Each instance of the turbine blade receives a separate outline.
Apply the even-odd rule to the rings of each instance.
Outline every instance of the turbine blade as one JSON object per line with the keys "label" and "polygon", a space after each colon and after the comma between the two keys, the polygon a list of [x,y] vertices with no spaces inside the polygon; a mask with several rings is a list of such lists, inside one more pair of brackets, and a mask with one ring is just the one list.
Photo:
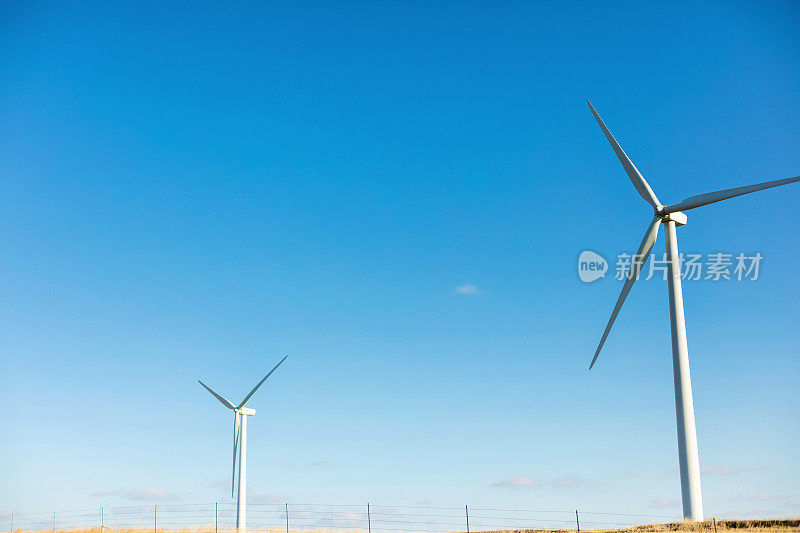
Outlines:
{"label": "turbine blade", "polygon": [[215,392],[209,387],[202,382],[203,381],[198,380],[198,382],[214,396],[219,400],[222,404],[231,409],[235,409],[236,408],[233,404],[223,397]]}
{"label": "turbine blade", "polygon": [[244,399],[237,408],[239,409],[243,407],[249,400],[258,389],[271,374],[283,363],[288,356],[285,356],[264,378],[260,381]]}
{"label": "turbine blade", "polygon": [[645,234],[635,257],[633,258],[631,268],[628,275],[600,341],[590,365],[589,370],[593,367],[612,327],[617,316],[625,300],[633,285],[638,278],[639,272],[647,260],[656,240],[659,226],[661,222],[660,218],[657,214],[653,219]]}
{"label": "turbine blade", "polygon": [[591,111],[604,133],[634,186],[641,196],[656,210],[660,209],[662,206],[649,185],[618,143],[604,123],[590,102],[587,101]]}
{"label": "turbine blade", "polygon": [[234,424],[234,434],[233,457],[232,482],[231,483],[231,496],[233,499],[235,487],[236,474],[237,452],[238,440],[240,428],[240,416],[241,416],[238,412],[234,412],[235,417]]}
{"label": "turbine blade", "polygon": [[707,193],[687,198],[675,204],[665,207],[663,213],[669,213],[688,210],[742,195],[762,190],[787,184],[800,181],[800,176],[772,181],[746,186]]}

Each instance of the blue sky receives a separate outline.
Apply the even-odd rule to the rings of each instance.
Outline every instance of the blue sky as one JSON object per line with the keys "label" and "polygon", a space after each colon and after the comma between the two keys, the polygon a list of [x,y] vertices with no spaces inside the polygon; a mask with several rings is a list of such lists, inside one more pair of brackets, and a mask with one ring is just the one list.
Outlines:
{"label": "blue sky", "polygon": [[[586,369],[621,285],[611,278],[583,285],[576,275],[577,256],[587,248],[608,256],[635,249],[652,215],[628,180],[585,104],[588,97],[664,203],[695,194],[800,174],[800,6],[794,2],[596,3],[171,4],[65,3],[0,6],[0,214],[0,424],[0,511],[31,511],[158,502],[161,493],[185,502],[225,501],[231,442],[230,415],[195,382],[199,377],[236,402],[286,353],[290,357],[250,402],[259,413],[249,423],[248,484],[259,501],[473,505],[681,514],[666,284],[652,279],[635,287],[592,373]],[[791,185],[695,210],[678,235],[685,252],[759,252],[765,257],[758,282],[685,283],[684,291],[706,515],[796,515],[800,512],[798,392],[800,373],[798,206],[800,186]]]}

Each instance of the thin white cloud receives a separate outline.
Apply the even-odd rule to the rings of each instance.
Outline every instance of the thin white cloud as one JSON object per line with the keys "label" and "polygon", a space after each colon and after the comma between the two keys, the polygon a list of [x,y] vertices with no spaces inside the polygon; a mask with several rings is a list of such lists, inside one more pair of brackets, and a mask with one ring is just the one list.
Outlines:
{"label": "thin white cloud", "polygon": [[280,503],[287,502],[287,497],[284,495],[270,492],[266,493],[255,493],[248,491],[247,496],[248,503],[257,503],[261,504],[268,503]]}
{"label": "thin white cloud", "polygon": [[552,482],[553,486],[561,488],[575,488],[585,484],[585,480],[577,477],[571,476],[560,476],[562,477],[555,478]]}
{"label": "thin white cloud", "polygon": [[526,475],[521,475],[508,478],[493,484],[492,487],[509,488],[530,488],[538,486],[540,484],[540,480],[531,477]]}
{"label": "thin white cloud", "polygon": [[112,496],[128,500],[137,501],[176,501],[180,499],[178,495],[159,489],[150,488],[148,489],[116,489],[97,492],[90,494],[94,497],[105,497]]}
{"label": "thin white cloud", "polygon": [[762,493],[752,494],[742,494],[731,497],[728,501],[735,506],[734,509],[727,512],[728,516],[757,518],[774,517],[795,518],[797,506],[800,502],[797,500],[795,495],[790,495],[774,493]]}
{"label": "thin white cloud", "polygon": [[333,465],[333,462],[329,461],[314,461],[312,462],[304,463],[304,467],[310,469],[324,469],[329,467]]}
{"label": "thin white cloud", "polygon": [[[517,475],[492,484],[493,487],[506,488],[533,488],[542,485],[545,481],[525,475]],[[561,488],[572,489],[581,487],[601,485],[601,483],[591,481],[572,475],[564,475],[546,481],[548,485],[557,488]]]}
{"label": "thin white cloud", "polygon": [[768,502],[781,501],[789,498],[785,495],[770,493],[758,493],[760,494],[748,495],[740,495],[730,498],[730,501],[740,501],[755,502]]}
{"label": "thin white cloud", "polygon": [[658,509],[669,509],[678,507],[681,505],[681,501],[679,499],[671,498],[658,498],[650,502],[649,508]]}
{"label": "thin white cloud", "polygon": [[465,284],[455,287],[455,292],[459,294],[471,296],[472,295],[479,295],[483,292],[475,286],[470,284]]}
{"label": "thin white cloud", "polygon": [[701,467],[701,473],[708,475],[729,475],[733,473],[733,468],[729,465],[707,465]]}
{"label": "thin white cloud", "polygon": [[713,476],[727,476],[736,475],[744,472],[766,470],[766,467],[734,467],[731,465],[728,464],[724,465],[707,465],[701,467],[701,473]]}
{"label": "thin white cloud", "polygon": [[230,491],[231,483],[231,478],[218,478],[218,479],[210,481],[208,485],[208,489],[222,489],[226,488]]}

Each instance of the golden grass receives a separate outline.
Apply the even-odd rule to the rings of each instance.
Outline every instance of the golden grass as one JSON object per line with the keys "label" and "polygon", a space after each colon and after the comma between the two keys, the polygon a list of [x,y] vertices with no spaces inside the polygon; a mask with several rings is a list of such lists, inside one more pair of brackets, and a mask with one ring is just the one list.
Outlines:
{"label": "golden grass", "polygon": [[[712,520],[700,523],[688,522],[644,525],[621,529],[587,530],[581,529],[581,532],[592,533],[681,533],[759,533],[800,533],[800,519],[776,519],[772,520],[716,520],[716,529]],[[153,533],[152,528],[96,528],[78,528],[66,530],[47,530],[47,533]],[[236,533],[236,529],[216,529],[212,527],[203,527],[168,529],[158,529],[157,533]],[[290,533],[367,533],[366,529],[337,529],[310,528],[306,529],[290,529]],[[529,529],[514,529],[512,530],[488,530],[472,531],[469,533],[558,533],[563,530]],[[247,533],[286,533],[285,528],[265,528],[257,529],[249,528]],[[15,529],[12,533],[38,533],[27,529]]]}
{"label": "golden grass", "polygon": [[[592,533],[661,533],[674,532],[679,533],[683,532],[690,533],[735,533],[781,533],[800,532],[800,519],[776,519],[772,520],[718,520],[715,525],[713,521],[699,522],[687,522],[660,524],[650,524],[621,529],[585,530],[581,528],[581,532]],[[492,533],[556,533],[556,530],[543,530],[520,529],[512,530],[493,531]],[[477,532],[473,533],[490,533],[486,531]]]}

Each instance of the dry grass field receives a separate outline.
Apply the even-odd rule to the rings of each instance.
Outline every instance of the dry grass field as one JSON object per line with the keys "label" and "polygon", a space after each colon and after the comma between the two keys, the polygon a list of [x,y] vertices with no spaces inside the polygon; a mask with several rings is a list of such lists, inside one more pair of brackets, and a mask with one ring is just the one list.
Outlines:
{"label": "dry grass field", "polygon": [[[651,524],[621,529],[588,530],[581,529],[581,532],[594,533],[661,533],[672,532],[705,533],[778,533],[800,532],[800,519],[781,519],[779,520],[720,520],[715,522],[709,521],[700,523],[688,522],[660,524]],[[494,533],[556,533],[552,530],[507,530],[502,532],[491,532]],[[487,532],[474,532],[478,533],[489,533]]]}
{"label": "dry grass field", "polygon": [[[722,520],[715,522],[709,521],[701,523],[685,522],[681,523],[651,524],[622,529],[588,530],[580,529],[588,533],[665,533],[669,532],[704,533],[770,533],[781,533],[800,532],[800,519],[777,519],[775,520]],[[96,528],[79,528],[68,530],[48,530],[44,533],[154,533],[151,528]],[[156,533],[236,533],[235,530],[216,530],[212,527],[200,527],[198,528],[172,529],[159,529]],[[290,533],[369,533],[364,529],[290,529]],[[469,533],[558,533],[565,530],[524,529],[513,530],[476,530]],[[247,533],[286,533],[285,528],[261,529],[251,529]],[[12,533],[37,533],[29,530],[16,529]]]}

